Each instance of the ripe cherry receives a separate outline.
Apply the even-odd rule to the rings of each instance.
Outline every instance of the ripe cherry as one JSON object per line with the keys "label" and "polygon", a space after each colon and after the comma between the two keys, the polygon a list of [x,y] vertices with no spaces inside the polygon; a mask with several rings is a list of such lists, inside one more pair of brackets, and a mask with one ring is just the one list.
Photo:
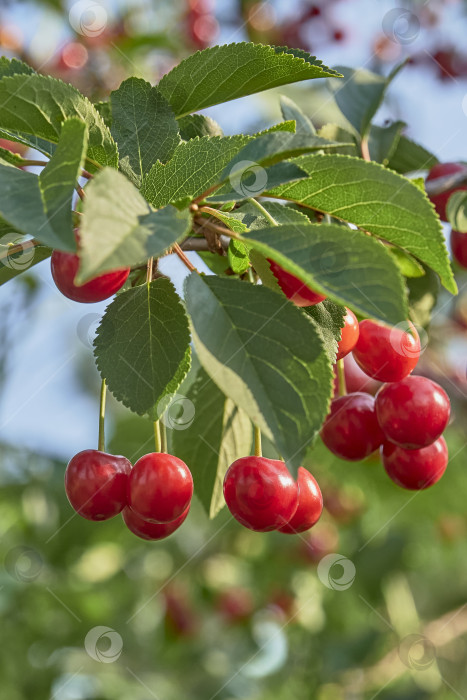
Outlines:
{"label": "ripe cherry", "polygon": [[290,521],[285,525],[279,528],[279,531],[286,534],[294,534],[304,532],[310,529],[320,518],[323,508],[323,498],[318,484],[310,472],[301,466],[298,471],[298,476],[297,480],[299,493],[298,507]]}
{"label": "ripe cherry", "polygon": [[270,258],[268,261],[272,272],[278,281],[280,287],[288,299],[290,299],[296,306],[303,307],[314,305],[324,300],[326,296],[314,291],[294,275],[286,271]]}
{"label": "ripe cherry", "polygon": [[243,525],[248,528],[260,532],[265,532],[277,529],[290,521],[298,506],[298,488],[296,483],[288,470],[284,462],[255,456],[248,456],[239,459],[232,463],[227,471],[224,481],[224,496],[228,507],[233,516]]}
{"label": "ripe cherry", "polygon": [[407,322],[407,328],[402,329],[396,326],[391,328],[371,320],[364,319],[359,325],[359,337],[353,351],[353,355],[357,363],[364,372],[371,377],[384,382],[400,381],[413,371],[418,361],[421,349],[419,336],[412,323]]}
{"label": "ripe cherry", "polygon": [[131,472],[128,482],[128,505],[140,518],[155,523],[170,523],[182,515],[190,504],[193,493],[193,481],[191,473],[186,464],[181,460],[169,454],[156,452],[144,455],[135,464]]}
{"label": "ripe cherry", "polygon": [[71,505],[78,514],[87,519],[95,521],[106,520],[113,517],[122,511],[126,504],[127,481],[131,468],[131,464],[125,457],[111,455],[97,450],[89,449],[80,452],[71,459],[66,469],[65,476],[65,488],[67,496]]}
{"label": "ripe cherry", "polygon": [[[426,179],[427,182],[435,181],[439,178],[444,178],[446,176],[464,172],[467,177],[467,167],[460,163],[450,163],[438,163],[431,169]],[[441,220],[447,221],[447,216],[446,209],[449,198],[455,191],[467,190],[467,185],[461,185],[445,192],[429,196]]]}
{"label": "ripe cherry", "polygon": [[[344,358],[344,368],[347,393],[363,392],[375,395],[381,384],[378,380],[373,379],[363,372],[357,364],[352,353],[351,353]],[[336,376],[335,385],[335,391],[338,392],[338,380]]]}
{"label": "ripe cherry", "polygon": [[166,523],[155,523],[145,520],[137,515],[133,510],[128,507],[123,508],[122,516],[125,524],[132,533],[145,540],[158,540],[166,538],[178,529],[187,517],[191,506],[189,504],[185,511],[177,518],[174,521]]}
{"label": "ripe cherry", "polygon": [[346,313],[343,319],[344,325],[341,331],[341,339],[338,344],[338,350],[336,360],[337,361],[343,358],[351,352],[358,341],[359,333],[359,323],[354,313],[346,307]]}
{"label": "ripe cherry", "polygon": [[439,438],[448,423],[450,412],[450,401],[443,388],[428,378],[420,376],[410,376],[399,382],[386,384],[381,388],[376,397],[376,412],[379,424],[388,440],[402,447],[410,449],[417,449],[429,445]]}
{"label": "ripe cherry", "polygon": [[446,442],[442,436],[432,444],[420,449],[408,450],[386,441],[381,450],[383,465],[388,475],[397,485],[410,490],[419,490],[427,488],[437,482],[443,475],[448,462],[448,452]]}
{"label": "ripe cherry", "polygon": [[331,404],[331,409],[321,429],[321,438],[328,449],[342,459],[353,461],[363,460],[376,450],[384,442],[384,436],[378,424],[375,409],[375,399],[370,395],[362,392],[358,392],[334,399]]}
{"label": "ripe cherry", "polygon": [[74,301],[85,303],[99,302],[108,298],[115,294],[123,285],[128,277],[130,270],[129,268],[118,270],[101,275],[91,280],[80,286],[74,285],[74,280],[78,271],[80,261],[78,255],[55,250],[53,251],[51,259],[51,268],[52,276],[57,287],[63,295]]}
{"label": "ripe cherry", "polygon": [[450,240],[452,253],[454,258],[461,267],[467,268],[467,233],[463,233],[453,230],[452,229],[450,236]]}

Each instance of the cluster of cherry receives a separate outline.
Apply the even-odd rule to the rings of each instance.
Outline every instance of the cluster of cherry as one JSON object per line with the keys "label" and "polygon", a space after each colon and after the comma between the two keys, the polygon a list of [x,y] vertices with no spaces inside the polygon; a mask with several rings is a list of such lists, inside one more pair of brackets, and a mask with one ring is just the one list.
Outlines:
{"label": "cluster of cherry", "polygon": [[65,490],[70,503],[77,513],[88,520],[97,521],[107,520],[121,513],[124,521],[129,530],[142,539],[157,540],[169,537],[184,521],[189,513],[193,492],[193,479],[190,471],[184,462],[176,457],[165,453],[149,453],[140,458],[133,467],[128,459],[122,456],[115,456],[98,450],[88,449],[79,453],[72,458],[67,466],[65,474]]}
{"label": "cluster of cherry", "polygon": [[[393,481],[404,488],[416,490],[426,488],[440,479],[446,468],[448,460],[447,446],[442,435],[450,417],[450,401],[442,387],[429,379],[421,376],[410,376],[418,361],[421,349],[419,336],[413,324],[407,321],[407,328],[389,327],[371,320],[364,320],[359,323],[351,310],[347,308],[336,360],[340,361],[351,352],[358,365],[368,377],[385,383],[374,397],[363,391],[345,394],[345,387],[337,386],[343,395],[333,399],[330,410],[321,429],[321,438],[330,451],[344,460],[361,461],[380,448],[384,468]],[[298,306],[304,307],[321,302],[325,297],[305,285],[297,278],[269,259],[271,269],[285,295]]]}

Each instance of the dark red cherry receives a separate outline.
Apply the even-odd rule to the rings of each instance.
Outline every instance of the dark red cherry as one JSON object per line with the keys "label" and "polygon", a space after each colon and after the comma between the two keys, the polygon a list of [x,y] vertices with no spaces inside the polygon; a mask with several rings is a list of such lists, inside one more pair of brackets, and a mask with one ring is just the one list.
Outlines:
{"label": "dark red cherry", "polygon": [[126,504],[126,495],[128,478],[131,468],[131,463],[125,457],[111,455],[97,450],[89,449],[80,452],[71,459],[65,471],[65,488],[67,496],[71,505],[78,514],[87,519],[95,521],[105,520],[113,517],[122,511]]}
{"label": "dark red cherry", "polygon": [[326,296],[314,291],[295,276],[281,268],[277,263],[270,259],[268,261],[272,272],[278,281],[279,285],[286,296],[289,299],[296,305],[300,307],[304,307],[314,305],[324,300]]}
{"label": "dark red cherry", "polygon": [[443,475],[448,462],[448,451],[445,439],[441,437],[433,443],[420,449],[409,450],[398,446],[390,442],[386,442],[381,449],[383,465],[388,475],[397,485],[410,490],[419,490],[427,488],[437,482]]}
{"label": "dark red cherry", "polygon": [[279,528],[279,531],[286,534],[295,534],[307,531],[319,520],[323,509],[323,499],[319,485],[309,471],[302,467],[299,467],[297,481],[299,493],[298,507],[290,521],[285,525]]}
{"label": "dark red cherry", "polygon": [[406,328],[394,327],[389,327],[374,321],[365,319],[359,323],[359,337],[352,354],[360,368],[369,376],[383,382],[389,382],[400,381],[413,371],[418,361],[421,349],[419,336],[413,324],[408,322]]}
{"label": "dark red cherry", "polygon": [[298,490],[297,485],[286,466],[282,461],[253,456],[247,456],[237,460],[228,468],[224,481],[224,496],[228,507],[233,516],[244,526],[255,531],[264,532],[274,530],[289,522],[298,507]]}
{"label": "dark red cherry", "polygon": [[388,440],[402,447],[410,449],[417,449],[429,445],[440,437],[448,423],[450,414],[450,401],[444,389],[436,383],[429,379],[421,376],[410,376],[401,381],[387,384],[381,388],[376,397],[376,411],[379,424]]}
{"label": "dark red cherry", "polygon": [[183,514],[190,503],[193,493],[193,481],[191,473],[186,464],[175,456],[169,454],[156,452],[145,455],[136,462],[131,472],[128,482],[128,505],[135,513],[145,520],[155,523],[170,523]]}
{"label": "dark red cherry", "polygon": [[[467,177],[467,167],[460,163],[449,163],[438,163],[431,169],[426,179],[427,182],[436,181],[437,179],[446,177],[446,176],[464,172]],[[430,198],[441,220],[447,221],[447,216],[446,209],[449,198],[455,191],[467,190],[467,185],[463,185],[436,195],[430,195]]]}
{"label": "dark red cherry", "polygon": [[140,517],[132,510],[128,506],[123,509],[122,516],[125,524],[132,533],[145,540],[158,540],[166,538],[179,528],[186,518],[190,509],[190,504],[178,518],[171,522],[159,524],[147,521]]}
{"label": "dark red cherry", "polygon": [[450,240],[452,253],[454,258],[461,267],[467,268],[467,233],[463,233],[453,230],[452,229],[450,236]]}
{"label": "dark red cherry", "polygon": [[346,313],[343,320],[344,321],[344,325],[341,331],[341,339],[338,344],[338,350],[336,360],[337,361],[343,358],[352,351],[358,340],[359,334],[359,323],[354,313],[346,307]]}
{"label": "dark red cherry", "polygon": [[378,424],[375,409],[375,400],[370,394],[359,392],[334,399],[331,404],[331,409],[321,429],[321,438],[328,449],[342,459],[353,461],[363,460],[376,450],[384,440],[384,436]]}
{"label": "dark red cherry", "polygon": [[80,286],[75,285],[74,280],[78,271],[80,261],[78,255],[64,252],[58,250],[54,250],[51,259],[51,270],[53,279],[57,287],[63,295],[74,301],[85,303],[99,302],[108,298],[115,294],[123,285],[129,276],[130,268],[123,269],[107,273],[99,276],[91,280]]}

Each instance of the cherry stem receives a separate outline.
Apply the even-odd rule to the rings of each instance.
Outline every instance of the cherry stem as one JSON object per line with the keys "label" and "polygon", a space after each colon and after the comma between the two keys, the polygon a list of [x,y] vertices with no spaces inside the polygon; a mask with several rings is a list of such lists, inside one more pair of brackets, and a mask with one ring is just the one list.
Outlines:
{"label": "cherry stem", "polygon": [[78,195],[82,201],[85,201],[85,195],[86,197],[84,190],[81,186],[77,184],[75,189]]}
{"label": "cherry stem", "polygon": [[167,438],[166,425],[163,420],[160,422],[161,440],[161,452],[166,453],[167,453]]}
{"label": "cherry stem", "polygon": [[16,244],[7,244],[7,250],[0,253],[0,260],[3,260],[9,257],[18,253],[21,253],[29,248],[35,247],[41,244],[33,238],[22,243]]}
{"label": "cherry stem", "polygon": [[106,382],[103,378],[101,385],[100,400],[99,423],[98,446],[98,451],[105,451],[105,432],[104,428],[105,422],[105,416],[106,394]]}
{"label": "cherry stem", "polygon": [[254,426],[254,450],[255,456],[260,457],[262,456],[261,429],[256,426]]}
{"label": "cherry stem", "polygon": [[362,158],[367,161],[371,161],[371,154],[370,156],[368,137],[363,137],[361,141],[361,148]]}
{"label": "cherry stem", "polygon": [[347,394],[346,387],[345,372],[344,363],[344,359],[337,360],[338,391],[338,396],[344,396]]}
{"label": "cherry stem", "polygon": [[191,272],[198,272],[198,271],[188,258],[180,247],[178,243],[174,243],[173,250],[177,255],[180,259]]}
{"label": "cherry stem", "polygon": [[152,256],[148,261],[147,264],[147,272],[146,283],[149,285],[153,278],[153,264],[154,260]]}
{"label": "cherry stem", "polygon": [[154,429],[155,447],[155,451],[157,452],[161,452],[162,450],[161,435],[160,422],[161,421],[157,420],[153,422]]}
{"label": "cherry stem", "polygon": [[261,211],[262,215],[271,225],[276,226],[280,225],[274,218],[260,202],[253,198],[248,198],[246,201],[252,204],[260,211]]}

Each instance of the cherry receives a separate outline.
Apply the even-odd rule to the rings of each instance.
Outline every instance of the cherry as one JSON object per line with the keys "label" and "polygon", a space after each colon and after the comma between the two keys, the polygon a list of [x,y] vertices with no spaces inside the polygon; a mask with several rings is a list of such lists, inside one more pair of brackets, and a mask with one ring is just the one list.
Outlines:
{"label": "cherry", "polygon": [[150,522],[142,518],[129,507],[123,508],[122,516],[125,524],[132,533],[143,539],[150,540],[158,540],[166,538],[179,528],[186,518],[190,509],[190,504],[178,518],[171,522],[165,523],[156,523]]}
{"label": "cherry", "polygon": [[450,401],[443,388],[428,378],[420,376],[410,376],[401,381],[384,385],[376,396],[376,412],[379,424],[388,440],[402,447],[410,449],[418,449],[429,445],[439,438],[448,423],[450,412]]}
{"label": "cherry", "polygon": [[467,233],[463,233],[453,230],[452,229],[450,236],[450,240],[452,252],[454,258],[461,267],[467,268]]}
{"label": "cherry", "polygon": [[301,466],[298,471],[298,476],[297,481],[299,493],[298,507],[290,521],[282,527],[278,528],[280,532],[287,534],[294,534],[303,532],[309,530],[320,518],[323,508],[323,498],[318,484],[310,472]]}
{"label": "cherry", "polygon": [[387,441],[381,450],[383,465],[388,475],[397,485],[410,490],[419,490],[427,488],[435,483],[442,477],[448,462],[448,452],[446,442],[442,436],[432,444],[422,448],[410,450],[400,447]]}
{"label": "cherry", "polygon": [[[364,373],[357,364],[352,354],[348,354],[344,359],[344,368],[347,392],[349,393],[362,392],[368,393],[374,395],[380,387],[381,383]],[[338,391],[338,381],[336,376],[335,385],[335,390]]]}
{"label": "cherry", "polygon": [[388,327],[374,321],[366,319],[359,323],[359,337],[353,351],[353,355],[357,363],[364,372],[371,377],[384,382],[400,381],[413,371],[419,359],[421,348],[418,334],[412,323],[408,322],[407,330],[402,330],[397,327]]}
{"label": "cherry", "polygon": [[384,436],[378,424],[375,409],[375,399],[370,395],[362,392],[358,392],[337,398],[332,401],[330,411],[321,429],[321,438],[328,449],[342,459],[353,461],[363,460],[376,450],[384,442]]}
{"label": "cherry", "polygon": [[346,313],[343,319],[344,325],[341,331],[341,339],[338,344],[338,349],[336,359],[337,361],[343,358],[350,353],[358,341],[359,333],[359,323],[354,313],[346,307]]}
{"label": "cherry", "polygon": [[128,482],[128,505],[135,513],[145,520],[155,523],[170,523],[182,515],[190,504],[193,493],[193,481],[191,473],[186,464],[181,460],[169,454],[156,452],[144,455],[135,464],[131,472]]}
{"label": "cherry", "polygon": [[0,148],[2,148],[18,154],[22,156],[25,154],[28,149],[28,147],[20,143],[17,143],[6,139],[0,138]]}
{"label": "cherry", "polygon": [[224,496],[228,507],[233,516],[243,525],[248,528],[260,532],[265,532],[277,529],[290,521],[298,506],[298,490],[297,485],[287,468],[284,462],[255,456],[248,456],[239,459],[232,463],[227,471],[224,481]]}
{"label": "cherry", "polygon": [[[433,181],[446,176],[464,172],[467,177],[467,167],[460,163],[450,163],[438,163],[431,169],[426,179],[427,182]],[[453,192],[464,190],[467,190],[467,185],[463,185],[435,195],[430,195],[430,198],[441,220],[447,221],[447,216],[446,209],[449,198]]]}
{"label": "cherry", "polygon": [[241,622],[250,618],[254,610],[254,601],[251,593],[247,588],[241,587],[233,587],[222,592],[217,601],[217,607],[219,611],[228,622]]}
{"label": "cherry", "polygon": [[128,476],[131,469],[131,463],[124,456],[114,456],[91,448],[80,452],[71,459],[67,466],[65,473],[65,488],[68,499],[71,505],[78,514],[89,520],[97,521],[106,520],[113,517],[122,511],[126,504],[126,495]]}
{"label": "cherry", "polygon": [[63,295],[74,301],[85,303],[99,302],[108,298],[115,294],[123,285],[128,277],[130,270],[129,268],[118,270],[101,275],[91,280],[80,286],[74,285],[74,280],[78,271],[80,261],[78,255],[64,252],[58,250],[54,250],[51,259],[51,268],[52,276],[57,287]]}
{"label": "cherry", "polygon": [[270,258],[268,261],[272,272],[278,281],[280,287],[288,299],[289,299],[296,305],[300,307],[304,307],[316,304],[324,300],[326,296],[314,291],[294,275],[286,271]]}

